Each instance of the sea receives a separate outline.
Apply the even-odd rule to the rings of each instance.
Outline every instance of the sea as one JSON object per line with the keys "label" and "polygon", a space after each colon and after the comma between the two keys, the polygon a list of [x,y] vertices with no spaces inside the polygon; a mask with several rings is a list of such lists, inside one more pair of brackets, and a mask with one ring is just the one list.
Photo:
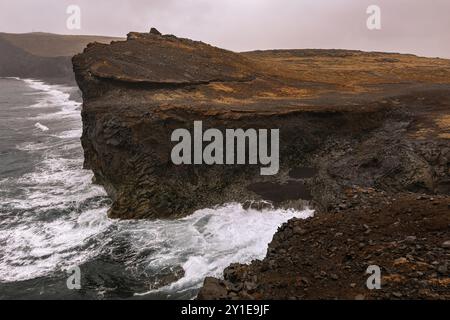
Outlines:
{"label": "sea", "polygon": [[[194,299],[206,276],[221,277],[224,269],[232,263],[249,263],[266,255],[267,247],[278,227],[292,218],[308,218],[314,214],[313,210],[298,211],[281,209],[245,210],[240,204],[234,203],[200,210],[187,217],[175,220],[115,220],[108,218],[107,211],[111,201],[102,187],[92,183],[93,172],[83,169],[83,151],[79,140],[82,132],[81,114],[81,95],[77,87],[51,84],[36,79],[0,78],[0,299]],[[74,279],[75,271],[80,278]],[[73,286],[75,280],[80,286]]]}

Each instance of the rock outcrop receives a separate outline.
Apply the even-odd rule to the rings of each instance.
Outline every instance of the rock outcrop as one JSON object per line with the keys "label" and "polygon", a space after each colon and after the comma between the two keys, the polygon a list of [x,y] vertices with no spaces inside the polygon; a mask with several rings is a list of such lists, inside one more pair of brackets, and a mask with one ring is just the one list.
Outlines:
{"label": "rock outcrop", "polygon": [[[113,200],[110,216],[117,218],[136,218],[177,217],[192,213],[197,209],[234,201],[270,200],[276,205],[301,208],[307,200],[322,211],[333,210],[342,206],[344,189],[352,186],[369,187],[392,193],[403,191],[449,194],[450,188],[448,164],[450,157],[450,61],[408,55],[338,50],[283,50],[236,53],[220,49],[201,42],[153,33],[129,33],[127,41],[116,41],[108,45],[95,43],[73,58],[76,79],[83,94],[83,131],[82,142],[85,153],[85,167],[93,170],[96,181],[104,186]],[[280,172],[274,176],[261,176],[257,166],[203,165],[174,165],[169,157],[172,149],[171,134],[177,128],[191,129],[195,120],[202,120],[205,128],[233,128],[280,129]]]}

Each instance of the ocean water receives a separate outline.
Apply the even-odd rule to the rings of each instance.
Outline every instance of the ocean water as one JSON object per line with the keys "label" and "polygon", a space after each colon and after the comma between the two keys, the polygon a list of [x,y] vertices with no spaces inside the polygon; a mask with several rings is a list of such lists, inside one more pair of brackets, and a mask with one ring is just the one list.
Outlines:
{"label": "ocean water", "polygon": [[[228,204],[215,208],[206,208],[180,220],[152,220],[124,221],[109,219],[106,214],[110,201],[102,188],[91,183],[92,173],[82,168],[83,154],[79,139],[81,134],[80,96],[77,88],[47,84],[37,79],[0,79],[0,299],[193,299],[206,276],[221,276],[223,269],[233,262],[247,263],[265,256],[268,244],[279,226],[293,217],[306,218],[313,214],[313,210],[267,210],[263,211],[245,210],[238,204]],[[67,285],[68,274],[66,269],[78,266],[81,272],[81,290],[70,290]]]}

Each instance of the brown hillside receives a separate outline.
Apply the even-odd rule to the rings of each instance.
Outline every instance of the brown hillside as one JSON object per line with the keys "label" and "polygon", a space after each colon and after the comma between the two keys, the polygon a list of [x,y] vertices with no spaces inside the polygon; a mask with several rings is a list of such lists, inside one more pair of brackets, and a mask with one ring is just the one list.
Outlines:
{"label": "brown hillside", "polygon": [[76,35],[62,35],[46,33],[30,33],[20,34],[0,33],[0,37],[6,40],[15,46],[24,50],[34,55],[44,57],[72,56],[76,54],[81,53],[88,43],[94,42],[107,43],[114,41],[125,40],[121,38],[98,36]]}

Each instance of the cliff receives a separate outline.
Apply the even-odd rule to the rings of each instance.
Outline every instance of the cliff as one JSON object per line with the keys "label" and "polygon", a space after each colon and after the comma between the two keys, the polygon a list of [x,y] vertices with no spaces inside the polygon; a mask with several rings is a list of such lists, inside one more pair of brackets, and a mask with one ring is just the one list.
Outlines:
{"label": "cliff", "polygon": [[[268,204],[258,200],[268,200],[275,206],[301,208],[307,203],[317,209],[316,217],[306,221],[292,220],[280,228],[269,247],[267,257],[248,265],[233,265],[224,272],[224,281],[208,277],[199,295],[200,299],[317,298],[431,298],[448,297],[448,238],[450,190],[450,61],[399,54],[336,50],[281,50],[234,53],[199,42],[152,32],[148,34],[129,33],[127,41],[90,45],[72,60],[76,77],[83,94],[83,131],[82,142],[85,153],[85,167],[93,170],[96,181],[104,186],[113,200],[110,216],[116,218],[172,218],[189,214],[197,209],[236,201],[260,208]],[[205,128],[235,128],[280,129],[280,172],[273,176],[260,176],[259,167],[248,165],[174,165],[171,161],[171,133],[178,128],[192,129],[193,122],[202,120]],[[383,269],[383,286],[388,290],[367,292],[365,271],[368,264],[380,264]]]}
{"label": "cliff", "polygon": [[[345,188],[349,186],[375,187],[390,192],[401,190],[431,193],[448,193],[450,184],[447,170],[449,127],[448,113],[450,81],[450,61],[441,59],[430,59],[407,55],[336,50],[289,50],[234,53],[199,42],[168,35],[129,33],[127,41],[116,41],[108,45],[95,43],[73,58],[76,79],[83,94],[83,131],[82,142],[85,153],[85,167],[93,170],[97,182],[104,186],[114,201],[109,216],[119,218],[146,218],[183,216],[197,209],[232,201],[269,200],[279,206],[300,207],[309,199],[318,208],[329,210],[339,205]],[[274,176],[261,176],[256,166],[204,165],[174,165],[170,158],[172,146],[171,133],[178,128],[191,129],[195,120],[202,120],[204,128],[255,128],[280,129],[280,172]]]}

